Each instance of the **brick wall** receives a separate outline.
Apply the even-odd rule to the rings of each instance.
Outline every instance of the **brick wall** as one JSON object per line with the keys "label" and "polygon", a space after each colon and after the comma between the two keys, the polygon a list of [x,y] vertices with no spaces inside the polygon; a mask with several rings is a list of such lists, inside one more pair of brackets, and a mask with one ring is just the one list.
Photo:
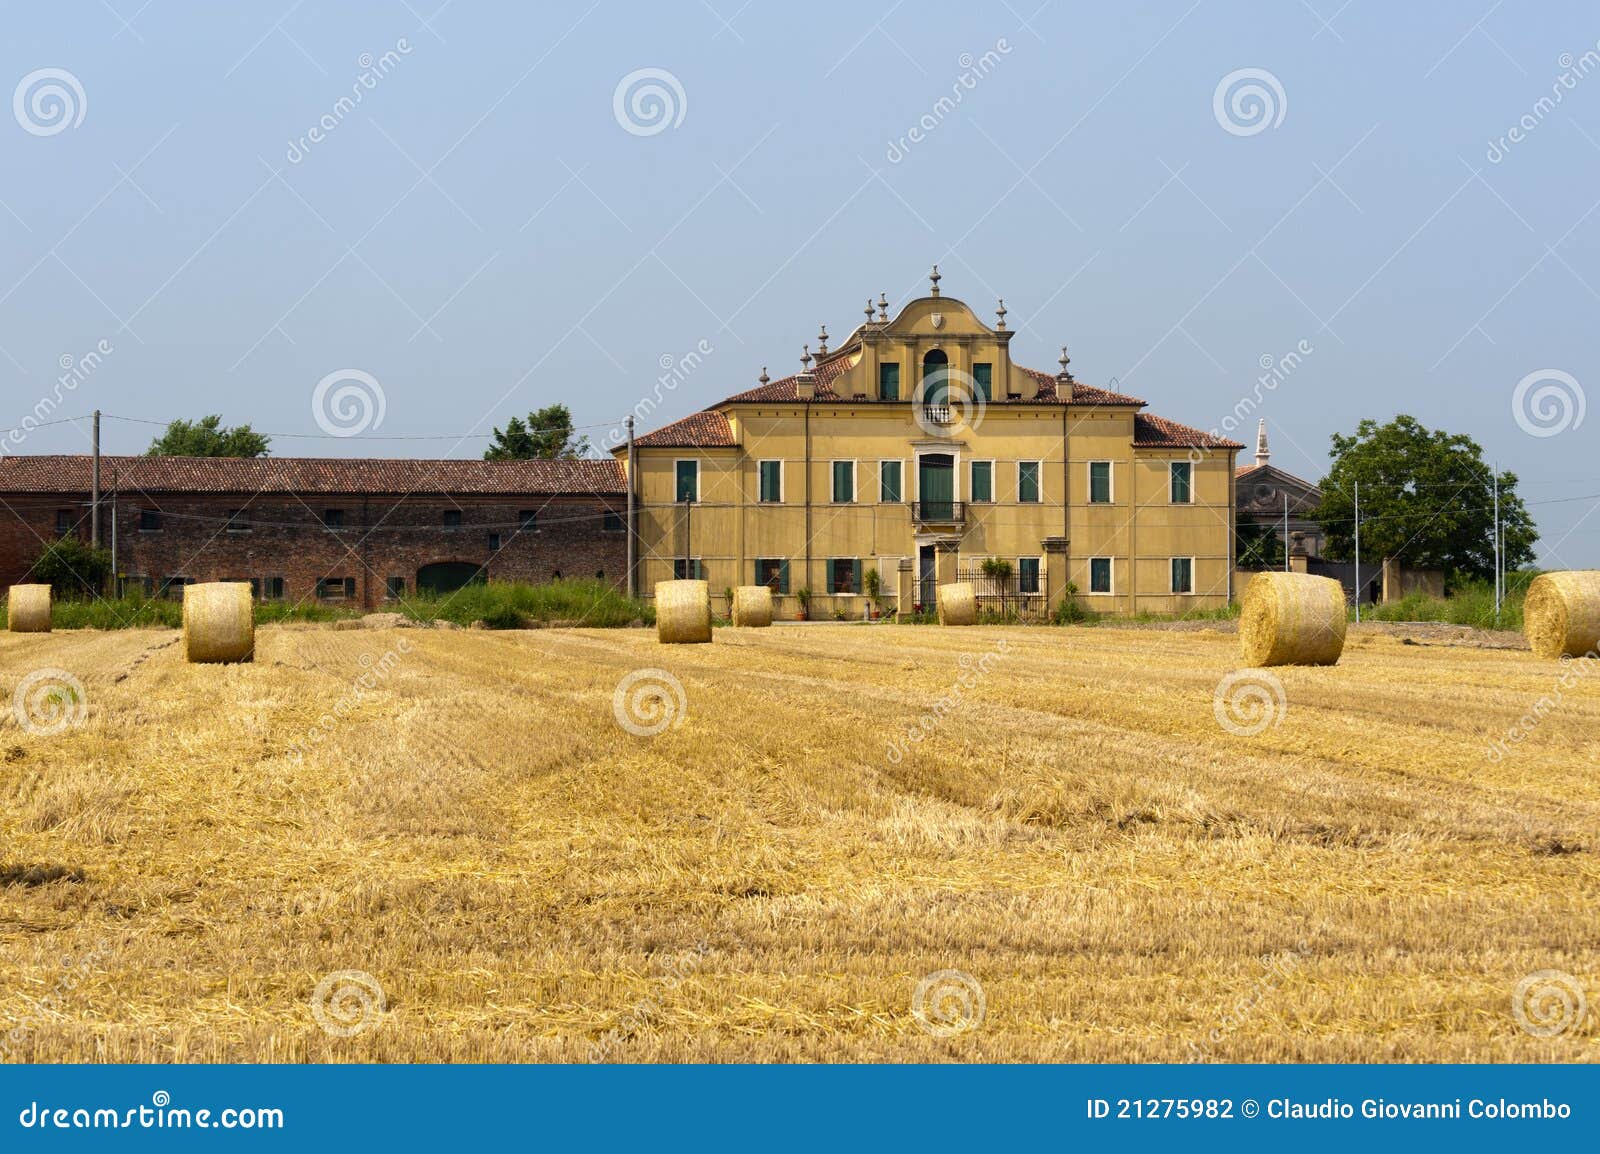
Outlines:
{"label": "brick wall", "polygon": [[[369,610],[383,607],[388,577],[402,577],[406,596],[416,593],[417,571],[424,565],[453,562],[487,567],[488,579],[537,583],[557,577],[599,578],[620,589],[626,586],[625,497],[495,497],[260,496],[160,495],[131,497],[123,493],[117,503],[117,570],[128,578],[148,578],[155,587],[173,576],[196,580],[282,578],[284,599],[295,601],[316,598],[319,580],[353,578],[356,603]],[[0,495],[0,581],[8,585],[22,579],[43,543],[56,535],[58,509],[73,509],[80,536],[88,538],[87,494]],[[108,496],[102,507],[102,544],[111,544],[111,508]],[[229,511],[242,507],[248,529],[228,530]],[[339,509],[343,526],[331,529],[323,524],[324,510]],[[140,528],[145,509],[159,512],[159,529]],[[533,531],[520,529],[523,511],[536,512]],[[446,512],[459,515],[459,528],[444,525]],[[491,550],[490,533],[500,534],[500,548]],[[606,529],[606,512],[615,513],[613,529]]]}

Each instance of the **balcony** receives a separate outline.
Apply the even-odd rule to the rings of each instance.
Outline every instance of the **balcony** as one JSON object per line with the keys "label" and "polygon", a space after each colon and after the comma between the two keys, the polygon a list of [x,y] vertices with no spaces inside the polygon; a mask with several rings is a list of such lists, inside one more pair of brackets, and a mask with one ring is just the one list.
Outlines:
{"label": "balcony", "polygon": [[932,500],[911,502],[912,520],[918,525],[964,525],[966,516],[965,503],[951,500]]}
{"label": "balcony", "polygon": [[950,405],[943,403],[922,403],[920,407],[922,422],[927,425],[938,426],[948,426],[955,422],[955,418]]}

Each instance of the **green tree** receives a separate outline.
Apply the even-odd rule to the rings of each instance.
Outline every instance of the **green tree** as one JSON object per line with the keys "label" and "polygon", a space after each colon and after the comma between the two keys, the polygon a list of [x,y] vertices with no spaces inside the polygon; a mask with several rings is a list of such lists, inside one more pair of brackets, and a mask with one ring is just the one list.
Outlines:
{"label": "green tree", "polygon": [[494,428],[494,442],[484,453],[485,460],[568,459],[588,456],[591,450],[587,436],[574,436],[571,413],[563,403],[555,403],[530,413],[526,419],[514,416],[508,421],[505,429]]}
{"label": "green tree", "polygon": [[[1481,447],[1469,436],[1428,429],[1412,417],[1401,414],[1385,424],[1363,419],[1353,435],[1333,434],[1331,455],[1335,462],[1322,483],[1322,500],[1317,516],[1327,535],[1325,551],[1332,559],[1350,559],[1354,552],[1354,495],[1360,482],[1362,559],[1398,558],[1410,567],[1444,570],[1449,580],[1493,577],[1494,474],[1483,461]],[[1518,493],[1515,474],[1499,473],[1500,512],[1505,544],[1504,568],[1511,570],[1532,561],[1537,530]]]}
{"label": "green tree", "polygon": [[1272,527],[1258,522],[1240,521],[1236,531],[1236,546],[1237,566],[1242,569],[1274,569],[1282,567],[1285,559],[1284,545],[1276,530]]}
{"label": "green tree", "polygon": [[91,597],[100,593],[111,573],[111,556],[109,550],[94,548],[75,535],[68,535],[46,543],[30,567],[27,580],[31,582],[50,585],[56,597]]}
{"label": "green tree", "polygon": [[161,436],[152,442],[146,456],[230,457],[254,458],[267,455],[269,446],[269,437],[255,432],[248,424],[230,428],[222,427],[220,415],[212,414],[197,421],[173,420]]}

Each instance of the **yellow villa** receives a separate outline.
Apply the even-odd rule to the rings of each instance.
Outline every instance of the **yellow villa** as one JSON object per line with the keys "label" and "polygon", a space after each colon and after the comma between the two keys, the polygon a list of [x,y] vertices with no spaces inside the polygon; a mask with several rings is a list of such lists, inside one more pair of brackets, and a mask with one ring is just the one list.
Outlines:
{"label": "yellow villa", "polygon": [[880,604],[887,613],[932,606],[937,584],[971,579],[985,605],[1037,616],[1059,605],[1070,582],[1089,611],[1176,613],[1225,605],[1232,599],[1235,456],[1243,445],[1143,412],[1145,401],[1075,381],[1064,348],[1055,374],[1013,364],[1003,301],[990,328],[963,302],[941,294],[937,267],[928,293],[889,317],[883,296],[842,344],[830,350],[825,327],[813,360],[808,345],[800,373],[772,381],[763,369],[758,386],[620,446],[636,504],[637,588],[648,598],[656,581],[689,576],[707,579],[720,608],[726,588],[768,584],[780,616],[794,618],[807,594],[811,618],[862,618]]}

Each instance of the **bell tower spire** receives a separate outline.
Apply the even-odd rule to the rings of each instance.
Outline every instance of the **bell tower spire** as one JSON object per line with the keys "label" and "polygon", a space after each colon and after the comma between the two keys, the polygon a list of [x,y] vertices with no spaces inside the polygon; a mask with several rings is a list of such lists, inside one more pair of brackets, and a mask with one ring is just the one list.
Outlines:
{"label": "bell tower spire", "polygon": [[1265,418],[1261,418],[1258,422],[1258,427],[1255,456],[1255,463],[1258,467],[1268,464],[1270,457],[1268,442],[1268,437]]}

